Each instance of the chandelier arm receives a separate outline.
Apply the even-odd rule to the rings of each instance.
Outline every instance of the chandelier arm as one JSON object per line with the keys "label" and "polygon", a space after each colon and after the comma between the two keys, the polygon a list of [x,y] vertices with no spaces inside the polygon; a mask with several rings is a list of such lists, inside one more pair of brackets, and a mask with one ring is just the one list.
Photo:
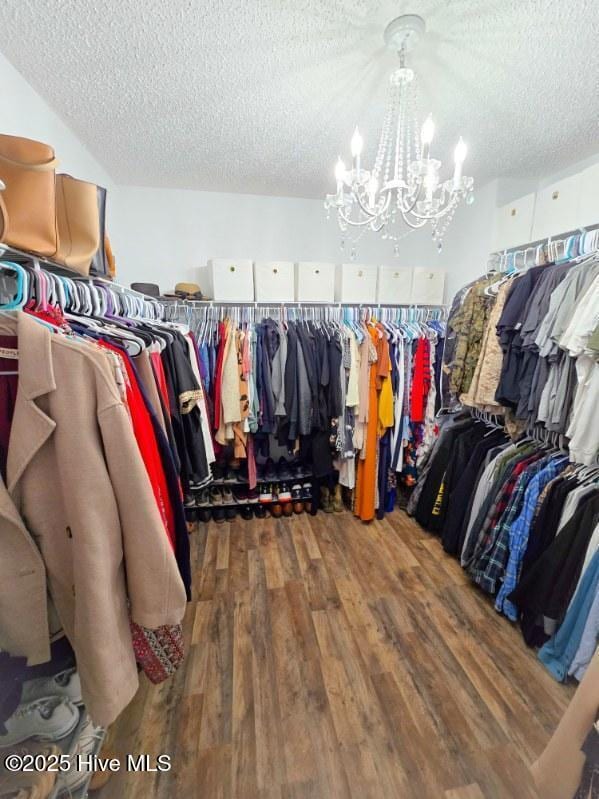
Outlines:
{"label": "chandelier arm", "polygon": [[[383,206],[380,211],[377,215],[377,217],[381,217],[385,214],[387,213],[390,203],[391,196],[389,193],[388,195]],[[384,221],[383,226],[387,223],[385,222]]]}
{"label": "chandelier arm", "polygon": [[447,215],[452,208],[456,208],[459,202],[459,200],[456,201],[453,197],[447,204],[443,210],[428,215],[420,214],[415,211],[411,211],[412,215],[420,219],[427,221],[434,219],[441,219]]}
{"label": "chandelier arm", "polygon": [[338,213],[338,217],[341,218],[344,223],[353,227],[363,227],[369,224],[373,221],[373,218],[369,218],[364,220],[358,221],[353,220],[347,216],[339,208]]}
{"label": "chandelier arm", "polygon": [[354,195],[363,213],[370,217],[370,221],[378,217],[382,214],[388,209],[390,193],[388,195],[383,205],[380,209],[376,209],[372,210],[365,207],[361,198],[358,192],[354,192]]}
{"label": "chandelier arm", "polygon": [[377,233],[381,231],[387,224],[387,222],[385,221],[381,221],[380,225],[377,227],[373,227],[371,228],[373,232]]}
{"label": "chandelier arm", "polygon": [[402,219],[407,226],[413,229],[418,229],[424,227],[428,220],[421,218],[418,222],[412,223],[407,215],[401,212]]}
{"label": "chandelier arm", "polygon": [[407,208],[404,207],[402,203],[400,206],[398,203],[398,209],[402,215],[407,214],[413,213],[413,209],[414,209],[421,196],[423,185],[421,182],[416,193],[413,201],[409,207]]}
{"label": "chandelier arm", "polygon": [[369,217],[370,221],[378,216],[378,213],[373,209],[368,209],[364,204],[358,192],[355,192],[354,195],[360,209],[365,215]]}

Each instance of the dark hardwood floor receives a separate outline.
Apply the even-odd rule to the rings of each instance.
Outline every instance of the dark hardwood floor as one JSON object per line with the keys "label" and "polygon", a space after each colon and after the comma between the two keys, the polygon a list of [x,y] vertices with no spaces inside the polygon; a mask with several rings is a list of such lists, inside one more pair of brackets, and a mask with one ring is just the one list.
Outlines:
{"label": "dark hardwood floor", "polygon": [[195,568],[194,596],[185,620],[188,657],[175,678],[157,687],[144,680],[136,699],[111,730],[110,739],[117,753],[171,754],[173,771],[161,774],[116,774],[97,796],[101,799],[217,799],[271,799],[367,799],[526,799],[534,796],[526,769],[544,747],[572,695],[572,689],[555,683],[526,647],[517,628],[497,615],[488,599],[470,583],[457,563],[444,553],[439,543],[400,511],[366,526],[347,513],[202,525],[191,535]]}

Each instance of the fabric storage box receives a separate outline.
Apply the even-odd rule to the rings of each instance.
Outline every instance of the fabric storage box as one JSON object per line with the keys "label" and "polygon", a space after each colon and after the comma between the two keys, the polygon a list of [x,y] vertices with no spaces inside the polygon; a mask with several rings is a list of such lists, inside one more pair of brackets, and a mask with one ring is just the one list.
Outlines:
{"label": "fabric storage box", "polygon": [[254,287],[252,261],[235,259],[211,259],[208,264],[209,277],[212,288],[212,298],[218,302],[254,302]]}
{"label": "fabric storage box", "polygon": [[577,174],[554,183],[540,190],[537,194],[532,235],[533,241],[551,237],[555,237],[575,229],[579,223],[579,213],[580,193],[582,180],[580,172]]}
{"label": "fabric storage box", "polygon": [[377,300],[377,304],[391,304],[406,305],[411,303],[412,290],[413,269],[409,267],[382,265],[378,267]]}
{"label": "fabric storage box", "polygon": [[350,263],[337,265],[336,270],[335,300],[343,303],[376,304],[377,267],[373,265]]}
{"label": "fabric storage box", "polygon": [[259,302],[294,302],[294,267],[293,262],[281,261],[255,261],[254,266],[254,276],[255,300]]}
{"label": "fabric storage box", "polygon": [[495,216],[494,242],[493,249],[500,250],[527,243],[531,240],[536,195],[532,193],[520,198],[497,209]]}
{"label": "fabric storage box", "polygon": [[435,269],[423,267],[415,267],[413,271],[413,275],[411,299],[411,304],[426,305],[442,305],[444,301],[445,275],[445,270]]}
{"label": "fabric storage box", "polygon": [[582,171],[580,178],[580,196],[577,220],[577,225],[582,226],[590,226],[599,223],[599,164],[596,164]]}
{"label": "fabric storage box", "polygon": [[297,262],[295,276],[295,299],[300,302],[324,302],[329,303],[334,302],[335,288],[335,264],[323,262]]}

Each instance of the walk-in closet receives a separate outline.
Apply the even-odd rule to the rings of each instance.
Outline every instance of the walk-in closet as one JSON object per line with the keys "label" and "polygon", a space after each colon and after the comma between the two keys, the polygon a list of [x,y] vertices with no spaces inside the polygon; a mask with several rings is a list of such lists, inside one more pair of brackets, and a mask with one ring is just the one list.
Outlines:
{"label": "walk-in closet", "polygon": [[599,781],[599,20],[593,3],[489,2],[209,2],[4,0],[0,13],[0,799],[598,799]]}

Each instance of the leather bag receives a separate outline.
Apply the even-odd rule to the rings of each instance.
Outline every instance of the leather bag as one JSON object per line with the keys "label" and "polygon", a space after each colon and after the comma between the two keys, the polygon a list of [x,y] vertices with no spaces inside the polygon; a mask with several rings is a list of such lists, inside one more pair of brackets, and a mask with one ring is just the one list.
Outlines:
{"label": "leather bag", "polygon": [[106,232],[104,239],[104,246],[107,264],[107,276],[111,279],[115,279],[116,275],[116,262],[108,234]]}
{"label": "leather bag", "polygon": [[53,149],[48,145],[34,140],[8,135],[0,135],[0,177],[5,184],[5,189],[0,192],[0,240],[13,247],[48,257],[54,257],[58,246],[58,235],[56,219],[55,180],[55,170],[57,163]]}
{"label": "leather bag", "polygon": [[88,275],[92,260],[100,245],[100,228],[97,197],[97,188],[95,184],[82,181],[65,174],[58,174],[56,178],[56,209],[59,238],[59,245],[55,259],[82,274]]}
{"label": "leather bag", "polygon": [[91,274],[106,277],[108,274],[108,267],[105,244],[106,228],[106,204],[107,190],[100,186],[96,186],[99,221],[99,246],[93,258],[90,270]]}

